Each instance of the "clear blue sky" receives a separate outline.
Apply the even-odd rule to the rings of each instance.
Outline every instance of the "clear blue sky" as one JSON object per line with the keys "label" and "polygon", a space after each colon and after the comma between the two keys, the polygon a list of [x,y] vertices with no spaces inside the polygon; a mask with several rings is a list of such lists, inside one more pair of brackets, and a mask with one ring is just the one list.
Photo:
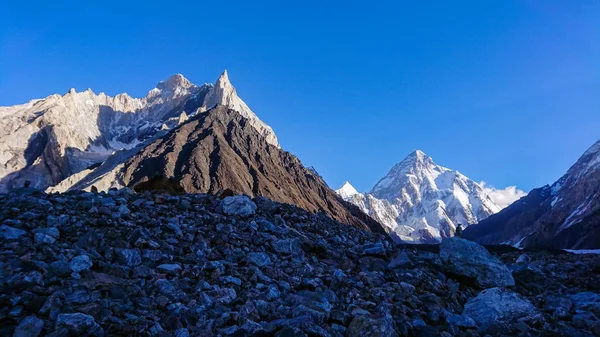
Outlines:
{"label": "clear blue sky", "polygon": [[388,2],[310,1],[208,1],[94,1],[31,1],[27,2],[5,1],[0,7],[0,105],[11,105],[56,93],[64,93],[71,87],[115,94],[125,91],[139,97],[171,74],[181,73],[196,83],[213,82],[226,67],[239,94],[262,119],[274,128],[284,149],[296,154],[306,165],[314,165],[334,189],[348,179],[360,190],[368,190],[396,163],[418,147],[440,164],[457,169],[477,181],[484,180],[497,187],[516,185],[524,191],[556,180],[600,135],[600,2],[593,0],[570,1],[528,0],[479,1],[392,1]]}

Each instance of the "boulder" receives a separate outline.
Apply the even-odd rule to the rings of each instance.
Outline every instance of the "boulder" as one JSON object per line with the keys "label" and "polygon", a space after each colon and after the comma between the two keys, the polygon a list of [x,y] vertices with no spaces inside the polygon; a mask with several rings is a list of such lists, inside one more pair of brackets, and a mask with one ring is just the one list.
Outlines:
{"label": "boulder", "polygon": [[134,267],[139,265],[142,263],[142,259],[137,249],[124,249],[116,248],[115,251],[115,255],[118,262],[123,265],[130,267]]}
{"label": "boulder", "polygon": [[271,261],[268,255],[264,253],[260,252],[251,252],[253,253],[248,253],[247,256],[248,263],[255,265],[259,267],[263,267],[271,264]]}
{"label": "boulder", "polygon": [[1,225],[0,228],[0,237],[6,240],[16,240],[20,238],[26,234],[26,231],[25,231],[5,225]]}
{"label": "boulder", "polygon": [[103,335],[102,330],[95,321],[93,317],[89,315],[80,313],[68,313],[58,315],[56,322],[56,329],[58,330],[62,328],[67,329],[71,335],[87,334],[86,335],[96,336]]}
{"label": "boulder", "polygon": [[522,320],[529,318],[539,317],[539,312],[529,301],[518,294],[510,290],[502,288],[492,288],[484,290],[478,295],[467,302],[464,307],[463,315],[470,317],[476,323],[479,330],[485,331],[494,324],[510,323],[515,324],[518,320]]}
{"label": "boulder", "polygon": [[474,282],[477,287],[484,288],[511,286],[515,284],[514,278],[508,268],[500,260],[489,253],[485,248],[474,242],[456,237],[443,240],[440,246],[440,255],[443,261],[442,267],[450,273]]}
{"label": "boulder", "polygon": [[223,212],[227,215],[237,216],[242,217],[247,217],[254,214],[256,210],[257,206],[248,196],[244,195],[237,195],[235,196],[230,196],[223,199]]}
{"label": "boulder", "polygon": [[581,292],[573,295],[570,298],[573,303],[576,310],[583,311],[593,312],[596,316],[600,317],[600,294],[592,292]]}
{"label": "boulder", "polygon": [[93,263],[88,255],[80,255],[75,257],[70,261],[69,266],[70,270],[76,273],[82,272],[83,271],[88,270],[92,267]]}
{"label": "boulder", "polygon": [[44,325],[44,321],[40,319],[35,316],[28,316],[21,321],[13,333],[13,337],[36,337],[40,335],[43,329]]}
{"label": "boulder", "polygon": [[302,252],[301,244],[299,239],[277,239],[272,241],[271,245],[276,252],[287,255],[296,254]]}

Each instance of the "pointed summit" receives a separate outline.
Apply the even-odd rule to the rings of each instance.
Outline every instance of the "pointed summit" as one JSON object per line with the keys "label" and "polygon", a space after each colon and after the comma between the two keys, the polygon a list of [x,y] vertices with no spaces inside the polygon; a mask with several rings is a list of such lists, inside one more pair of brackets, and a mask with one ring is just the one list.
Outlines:
{"label": "pointed summit", "polygon": [[415,150],[406,157],[403,161],[418,161],[422,162],[425,161],[429,161],[433,162],[431,158],[421,150]]}
{"label": "pointed summit", "polygon": [[169,77],[166,81],[162,81],[157,84],[156,88],[160,90],[175,91],[180,88],[187,89],[193,86],[195,86],[181,74],[176,74]]}
{"label": "pointed summit", "polygon": [[[387,175],[386,177],[390,177],[403,176],[407,174],[417,174],[420,172],[433,170],[439,167],[443,170],[448,170],[444,168],[435,164],[432,158],[427,155],[421,150],[416,150],[412,152],[401,161],[394,165]],[[376,185],[374,189],[377,187]]]}
{"label": "pointed summit", "polygon": [[217,82],[217,84],[221,83],[231,85],[228,74],[227,70],[225,69],[218,79]]}
{"label": "pointed summit", "polygon": [[347,181],[338,189],[334,191],[343,199],[346,200],[355,195],[360,193]]}
{"label": "pointed summit", "polygon": [[206,111],[218,105],[226,106],[230,109],[237,111],[246,118],[250,120],[250,124],[254,126],[261,134],[265,136],[267,142],[272,145],[279,147],[278,141],[272,129],[258,118],[255,114],[237,94],[235,87],[230,82],[227,70],[225,70],[219,77],[214,85],[205,97],[204,102],[200,110],[202,111]]}

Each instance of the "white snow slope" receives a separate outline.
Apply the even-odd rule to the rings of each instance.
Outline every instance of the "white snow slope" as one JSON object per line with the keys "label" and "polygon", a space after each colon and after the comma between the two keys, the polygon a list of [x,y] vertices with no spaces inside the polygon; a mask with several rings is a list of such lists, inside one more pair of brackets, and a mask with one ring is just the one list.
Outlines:
{"label": "white snow slope", "polygon": [[358,206],[366,213],[384,225],[392,237],[398,241],[419,243],[436,242],[443,238],[453,236],[457,226],[461,224],[464,228],[500,211],[501,207],[496,204],[479,184],[456,171],[435,164],[432,159],[421,151],[417,150],[393,167],[386,176],[377,183],[369,193],[349,193],[351,185],[347,183],[337,192],[341,197]]}

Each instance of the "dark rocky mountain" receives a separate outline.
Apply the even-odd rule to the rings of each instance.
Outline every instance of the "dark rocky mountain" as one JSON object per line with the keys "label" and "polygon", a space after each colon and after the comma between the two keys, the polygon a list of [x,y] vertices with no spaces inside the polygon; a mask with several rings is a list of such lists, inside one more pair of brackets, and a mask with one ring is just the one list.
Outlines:
{"label": "dark rocky mountain", "polygon": [[292,205],[275,203],[263,197],[232,196],[221,199],[206,194],[185,194],[177,195],[138,193],[125,189],[96,193],[74,191],[63,194],[46,194],[24,189],[0,197],[0,336],[265,336],[380,337],[417,336],[600,336],[600,262],[596,255],[585,255],[511,252],[496,256],[475,243],[458,238],[444,240],[436,253],[395,246],[382,235],[344,225],[322,214],[311,213]]}
{"label": "dark rocky mountain", "polygon": [[240,113],[225,106],[219,105],[213,109],[198,115],[166,135],[152,142],[118,168],[118,172],[106,176],[119,180],[120,185],[133,187],[138,184],[159,177],[167,177],[179,182],[186,193],[209,193],[216,194],[226,189],[251,196],[264,196],[276,201],[296,205],[310,211],[322,211],[340,222],[376,232],[384,233],[383,227],[353,205],[342,200],[313,170],[305,168],[297,157],[267,142],[264,136]]}
{"label": "dark rocky mountain", "polygon": [[498,213],[465,230],[463,236],[483,244],[508,244],[526,248],[575,249],[595,249],[600,248],[600,140],[584,153],[576,163],[554,184],[533,190],[529,194]]}

